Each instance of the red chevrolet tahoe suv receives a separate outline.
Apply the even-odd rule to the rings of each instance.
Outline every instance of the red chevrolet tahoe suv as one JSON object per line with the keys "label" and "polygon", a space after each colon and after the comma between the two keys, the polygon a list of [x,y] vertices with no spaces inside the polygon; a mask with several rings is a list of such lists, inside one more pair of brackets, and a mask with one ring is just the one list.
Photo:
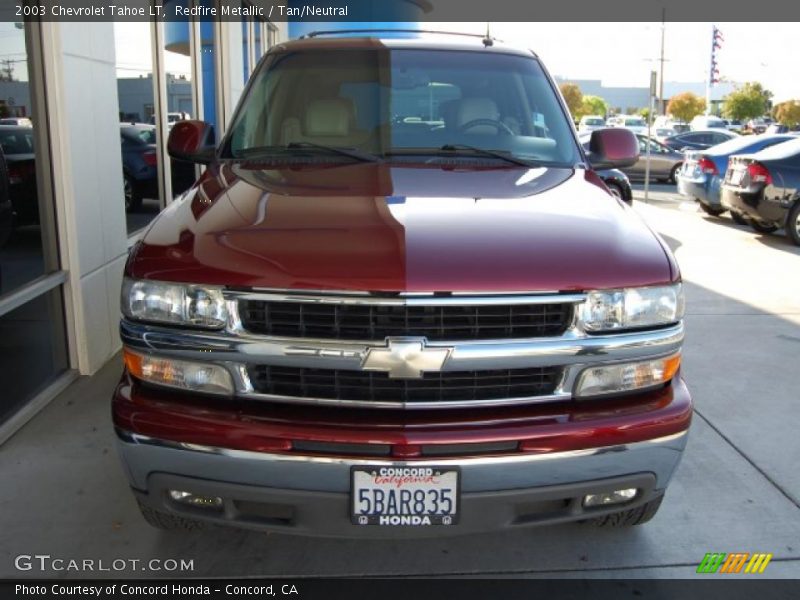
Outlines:
{"label": "red chevrolet tahoe suv", "polygon": [[678,267],[666,245],[635,213],[606,189],[594,170],[630,165],[637,159],[638,143],[626,129],[595,130],[587,152],[579,144],[565,102],[535,54],[481,38],[387,38],[314,36],[274,46],[257,67],[224,135],[215,142],[212,126],[195,120],[175,123],[168,142],[170,156],[207,165],[196,184],[163,211],[129,255],[123,284],[121,333],[126,367],[113,398],[113,419],[126,472],[145,519],[161,529],[194,528],[205,522],[320,536],[424,536],[487,531],[571,520],[611,526],[640,524],[655,515],[686,443],[693,405],[680,375],[684,301]]}

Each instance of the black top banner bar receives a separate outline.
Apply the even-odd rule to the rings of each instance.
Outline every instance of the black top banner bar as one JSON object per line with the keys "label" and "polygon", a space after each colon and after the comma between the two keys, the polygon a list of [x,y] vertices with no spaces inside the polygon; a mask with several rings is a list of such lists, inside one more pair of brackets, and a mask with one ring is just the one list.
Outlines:
{"label": "black top banner bar", "polygon": [[0,0],[0,21],[12,22],[26,20],[90,22],[95,21],[148,21],[156,19],[168,21],[192,19],[234,21],[250,18],[280,22],[363,23],[414,22],[568,22],[577,20],[587,22],[653,22],[658,21],[683,22],[735,21],[742,22],[777,22],[800,21],[800,2],[783,0],[705,0],[575,0],[568,2],[545,0],[221,0],[204,0],[193,3],[185,0]]}

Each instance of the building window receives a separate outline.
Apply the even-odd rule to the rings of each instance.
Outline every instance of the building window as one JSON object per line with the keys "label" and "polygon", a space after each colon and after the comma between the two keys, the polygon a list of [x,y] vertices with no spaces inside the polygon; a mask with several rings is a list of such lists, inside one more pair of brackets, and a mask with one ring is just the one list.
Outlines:
{"label": "building window", "polygon": [[63,310],[62,287],[67,275],[61,269],[56,230],[56,216],[51,175],[51,156],[45,94],[41,37],[37,23],[0,23],[0,99],[0,208],[0,377],[4,384],[0,398],[0,441],[9,434],[1,426],[29,403],[33,397],[54,382],[69,367]]}

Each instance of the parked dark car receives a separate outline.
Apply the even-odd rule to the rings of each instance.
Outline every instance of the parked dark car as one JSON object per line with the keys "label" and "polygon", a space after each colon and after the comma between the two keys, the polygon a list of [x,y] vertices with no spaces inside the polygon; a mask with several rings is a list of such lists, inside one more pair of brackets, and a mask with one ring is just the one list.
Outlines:
{"label": "parked dark car", "polygon": [[8,241],[13,231],[14,223],[14,212],[9,193],[9,188],[8,171],[7,166],[2,148],[0,148],[0,248],[2,248]]}
{"label": "parked dark car", "polygon": [[[775,123],[771,123],[766,129],[765,134],[779,134],[788,133],[793,131],[789,126],[783,124]],[[794,131],[798,131],[798,127],[795,127]]]}
{"label": "parked dark car", "polygon": [[[691,150],[685,152],[685,161],[678,175],[678,192],[698,201],[702,210],[708,214],[718,216],[726,211],[721,202],[721,186],[726,174],[730,155],[757,152],[774,145],[797,138],[790,135],[772,135],[765,134],[756,136],[741,136],[704,150]],[[739,213],[731,212],[733,219],[741,224],[747,223]]]}
{"label": "parked dark car", "polygon": [[[141,207],[144,198],[159,198],[157,172],[156,129],[153,125],[141,123],[124,123],[120,126],[124,184],[125,204],[126,212],[135,211]],[[173,160],[171,164],[173,194],[177,195],[191,186],[195,176],[193,165],[184,161]]]}
{"label": "parked dark car", "polygon": [[715,130],[695,131],[691,131],[679,134],[663,140],[664,144],[673,150],[682,151],[689,149],[704,149],[724,142],[739,136],[735,133],[721,129],[713,129]]}
{"label": "parked dark car", "polygon": [[796,139],[775,145],[756,153],[731,156],[723,185],[722,198],[722,205],[729,210],[740,212],[748,217],[753,228],[760,233],[770,233],[784,226],[787,235],[795,245],[800,245],[800,139]]}
{"label": "parked dark car", "polygon": [[143,198],[158,198],[156,137],[156,128],[150,124],[131,123],[121,124],[120,129],[124,183],[125,205],[126,211],[137,211],[141,206]]}
{"label": "parked dark car", "polygon": [[22,225],[35,224],[39,222],[39,212],[36,182],[36,170],[34,148],[34,131],[32,127],[20,126],[0,125],[0,145],[2,149],[7,167],[8,185],[8,194],[14,213],[15,225]]}

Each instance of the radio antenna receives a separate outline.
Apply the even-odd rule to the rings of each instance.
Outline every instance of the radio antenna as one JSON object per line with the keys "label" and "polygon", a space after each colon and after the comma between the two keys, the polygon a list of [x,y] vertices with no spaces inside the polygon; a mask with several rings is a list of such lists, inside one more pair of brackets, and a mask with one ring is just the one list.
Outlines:
{"label": "radio antenna", "polygon": [[486,24],[486,34],[482,41],[485,47],[488,47],[493,46],[494,41],[490,34],[490,24],[488,21]]}

